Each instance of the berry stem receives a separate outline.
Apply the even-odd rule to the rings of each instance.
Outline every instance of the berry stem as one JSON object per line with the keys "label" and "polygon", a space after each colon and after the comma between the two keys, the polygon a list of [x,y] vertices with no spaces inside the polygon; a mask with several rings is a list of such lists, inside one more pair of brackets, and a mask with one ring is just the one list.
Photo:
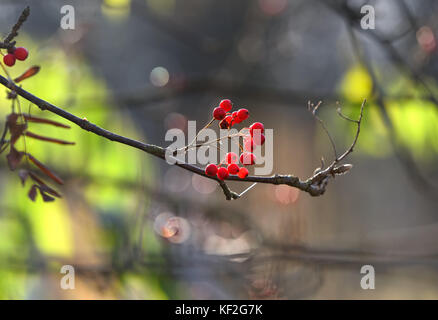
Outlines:
{"label": "berry stem", "polygon": [[192,141],[192,142],[188,144],[188,145],[183,148],[181,148],[185,151],[187,151],[193,144],[197,139],[201,132],[209,127],[215,120],[214,116],[204,127],[200,130]]}
{"label": "berry stem", "polygon": [[2,61],[0,61],[1,68],[2,68],[6,75],[9,81],[13,81],[11,78],[9,73],[5,67]]}
{"label": "berry stem", "polygon": [[257,185],[257,182],[254,183],[246,189],[239,194],[239,198],[240,197],[242,196],[256,185]]}

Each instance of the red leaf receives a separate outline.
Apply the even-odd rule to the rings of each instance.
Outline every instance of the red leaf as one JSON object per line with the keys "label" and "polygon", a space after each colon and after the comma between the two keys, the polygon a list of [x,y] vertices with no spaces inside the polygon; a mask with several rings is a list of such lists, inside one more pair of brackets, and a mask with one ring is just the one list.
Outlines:
{"label": "red leaf", "polygon": [[7,116],[7,123],[11,136],[11,142],[12,146],[16,142],[26,129],[28,124],[24,123],[17,124],[17,120],[19,116],[19,115],[14,113]]}
{"label": "red leaf", "polygon": [[53,172],[30,154],[27,154],[28,157],[31,162],[35,165],[45,174],[53,180],[59,184],[64,184],[63,180],[60,178]]}
{"label": "red leaf", "polygon": [[36,182],[40,185],[45,185],[45,184],[37,175],[30,171],[28,173],[32,180],[34,180]]}
{"label": "red leaf", "polygon": [[54,198],[48,195],[40,189],[40,193],[42,197],[44,202],[51,202],[55,200]]}
{"label": "red leaf", "polygon": [[53,196],[60,198],[62,198],[62,196],[57,192],[55,190],[44,184],[40,186],[41,191],[43,191]]}
{"label": "red leaf", "polygon": [[35,201],[36,196],[37,192],[37,188],[38,186],[34,184],[30,189],[28,193],[28,197],[33,201]]}
{"label": "red leaf", "polygon": [[25,119],[30,122],[41,123],[52,125],[58,127],[66,128],[70,128],[70,126],[64,124],[51,120],[37,117],[27,114],[22,114]]}
{"label": "red leaf", "polygon": [[39,72],[40,68],[39,66],[33,66],[30,68],[21,75],[13,81],[17,83],[24,80],[30,77],[31,77]]}
{"label": "red leaf", "polygon": [[56,197],[61,198],[62,196],[57,192],[53,189],[48,186],[39,178],[33,172],[29,171],[28,173],[32,180],[33,180],[38,183],[39,187],[45,192],[50,194]]}
{"label": "red leaf", "polygon": [[48,142],[50,142],[65,145],[73,145],[76,143],[74,142],[70,142],[53,138],[41,136],[28,131],[24,134],[28,137]]}
{"label": "red leaf", "polygon": [[24,152],[19,152],[11,145],[9,154],[7,155],[7,159],[10,170],[12,170],[12,171],[16,169],[21,161],[24,155]]}
{"label": "red leaf", "polygon": [[12,113],[7,116],[6,121],[8,125],[16,123],[17,120],[19,115],[15,113]]}

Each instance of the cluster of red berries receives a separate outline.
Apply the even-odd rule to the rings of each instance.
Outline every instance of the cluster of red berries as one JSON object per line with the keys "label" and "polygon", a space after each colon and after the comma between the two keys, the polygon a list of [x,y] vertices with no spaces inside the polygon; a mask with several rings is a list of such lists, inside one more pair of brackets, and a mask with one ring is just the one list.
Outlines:
{"label": "cluster of red berries", "polygon": [[18,60],[23,61],[27,59],[28,55],[28,51],[26,48],[22,47],[18,47],[7,51],[9,53],[3,56],[3,60],[4,64],[10,67],[14,65],[17,59]]}
{"label": "cluster of red berries", "polygon": [[215,119],[220,121],[219,125],[221,129],[227,129],[231,128],[235,124],[240,123],[245,120],[249,117],[249,111],[246,109],[240,109],[237,111],[230,113],[232,107],[232,103],[230,99],[225,99],[220,102],[220,105],[213,110],[213,116]]}
{"label": "cluster of red berries", "polygon": [[[222,163],[218,165],[214,164],[210,164],[204,169],[207,176],[217,176],[220,180],[224,180],[228,178],[230,174],[235,175],[242,179],[246,178],[249,173],[247,168],[238,166],[239,160],[242,165],[254,165],[256,161],[256,156],[252,153],[256,147],[264,144],[265,140],[263,123],[255,122],[248,129],[248,134],[244,136],[244,147],[243,145],[244,152],[238,157],[237,153],[231,152],[227,153],[224,160],[226,167],[221,167]],[[235,124],[241,123],[249,117],[249,111],[246,109],[240,109],[231,113],[232,103],[230,99],[225,99],[220,102],[220,105],[213,110],[213,118],[220,121],[218,126],[222,129],[230,129]]]}

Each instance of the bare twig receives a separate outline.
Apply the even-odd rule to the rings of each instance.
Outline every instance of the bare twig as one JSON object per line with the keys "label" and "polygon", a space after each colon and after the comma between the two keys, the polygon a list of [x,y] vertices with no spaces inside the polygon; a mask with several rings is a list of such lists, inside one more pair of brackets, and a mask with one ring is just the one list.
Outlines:
{"label": "bare twig", "polygon": [[[2,135],[0,139],[0,153],[2,153],[4,151],[7,146],[7,141],[5,140],[8,129],[8,125],[6,122],[4,128]],[[5,149],[4,147],[5,145]]]}
{"label": "bare twig", "polygon": [[[316,106],[312,103],[309,100],[308,103],[308,107],[309,111],[311,111],[314,117],[318,120],[329,139],[332,146],[333,151],[336,159],[338,158],[338,156],[335,144],[333,139],[331,135],[326,127],[324,123],[316,114],[317,111],[322,102],[323,101],[319,101]],[[320,168],[323,168],[323,164],[322,167]]]}
{"label": "bare twig", "polygon": [[340,156],[335,158],[335,159],[326,169],[320,170],[311,178],[313,183],[321,183],[325,186],[330,176],[333,176],[346,173],[348,171],[353,167],[349,164],[338,166],[339,163],[343,160],[351,153],[352,153],[357,142],[360,133],[361,123],[363,115],[363,110],[367,99],[364,99],[361,106],[358,120],[354,120],[342,114],[340,108],[338,108],[338,113],[342,118],[357,124],[357,128],[355,136],[353,141],[349,148]]}
{"label": "bare twig", "polygon": [[16,23],[13,27],[10,32],[6,37],[3,42],[0,42],[0,48],[5,49],[10,49],[14,47],[15,43],[13,40],[18,34],[19,29],[26,20],[30,13],[30,8],[28,5],[22,12]]}

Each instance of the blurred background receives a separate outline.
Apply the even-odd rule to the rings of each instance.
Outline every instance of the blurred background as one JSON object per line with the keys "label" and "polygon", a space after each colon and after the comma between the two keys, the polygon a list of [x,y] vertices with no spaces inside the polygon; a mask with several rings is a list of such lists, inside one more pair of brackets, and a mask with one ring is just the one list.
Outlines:
{"label": "blurred background", "polygon": [[[197,176],[137,150],[100,138],[73,125],[70,130],[31,123],[32,132],[76,142],[76,146],[61,146],[27,138],[24,148],[66,180],[60,191],[64,198],[46,204],[39,195],[34,203],[27,196],[29,181],[24,189],[16,172],[9,171],[4,152],[0,160],[0,299],[434,299],[438,298],[438,160],[438,61],[436,43],[438,8],[437,1],[389,0],[366,1],[270,0],[212,1],[198,0],[69,0],[75,11],[75,30],[60,29],[62,1],[2,0],[0,6],[0,32],[4,38],[25,6],[30,4],[31,12],[16,41],[30,50],[29,58],[9,70],[14,78],[33,64],[41,66],[40,74],[22,83],[24,88],[41,98],[116,133],[166,147],[165,132],[172,128],[187,129],[187,120],[196,120],[199,127],[209,121],[213,107],[223,98],[231,98],[237,107],[248,107],[251,121],[261,121],[274,131],[274,173],[299,175],[303,180],[311,175],[323,156],[327,163],[334,159],[328,138],[307,109],[307,101],[322,102],[319,113],[342,151],[352,143],[356,127],[338,116],[335,109],[341,104],[344,113],[356,119],[362,99],[367,98],[362,129],[356,149],[347,161],[355,166],[347,175],[331,180],[324,196],[314,198],[291,187],[258,184],[237,201],[226,201],[216,182]],[[60,286],[62,265],[75,267],[75,290],[63,290]],[[362,265],[375,267],[375,290],[363,290],[360,285]],[[361,7],[367,3],[375,8],[375,29],[361,29]],[[0,102],[0,129],[12,109],[4,88]],[[67,123],[21,99],[21,106],[26,112]],[[229,183],[234,192],[242,192],[249,184]]]}

